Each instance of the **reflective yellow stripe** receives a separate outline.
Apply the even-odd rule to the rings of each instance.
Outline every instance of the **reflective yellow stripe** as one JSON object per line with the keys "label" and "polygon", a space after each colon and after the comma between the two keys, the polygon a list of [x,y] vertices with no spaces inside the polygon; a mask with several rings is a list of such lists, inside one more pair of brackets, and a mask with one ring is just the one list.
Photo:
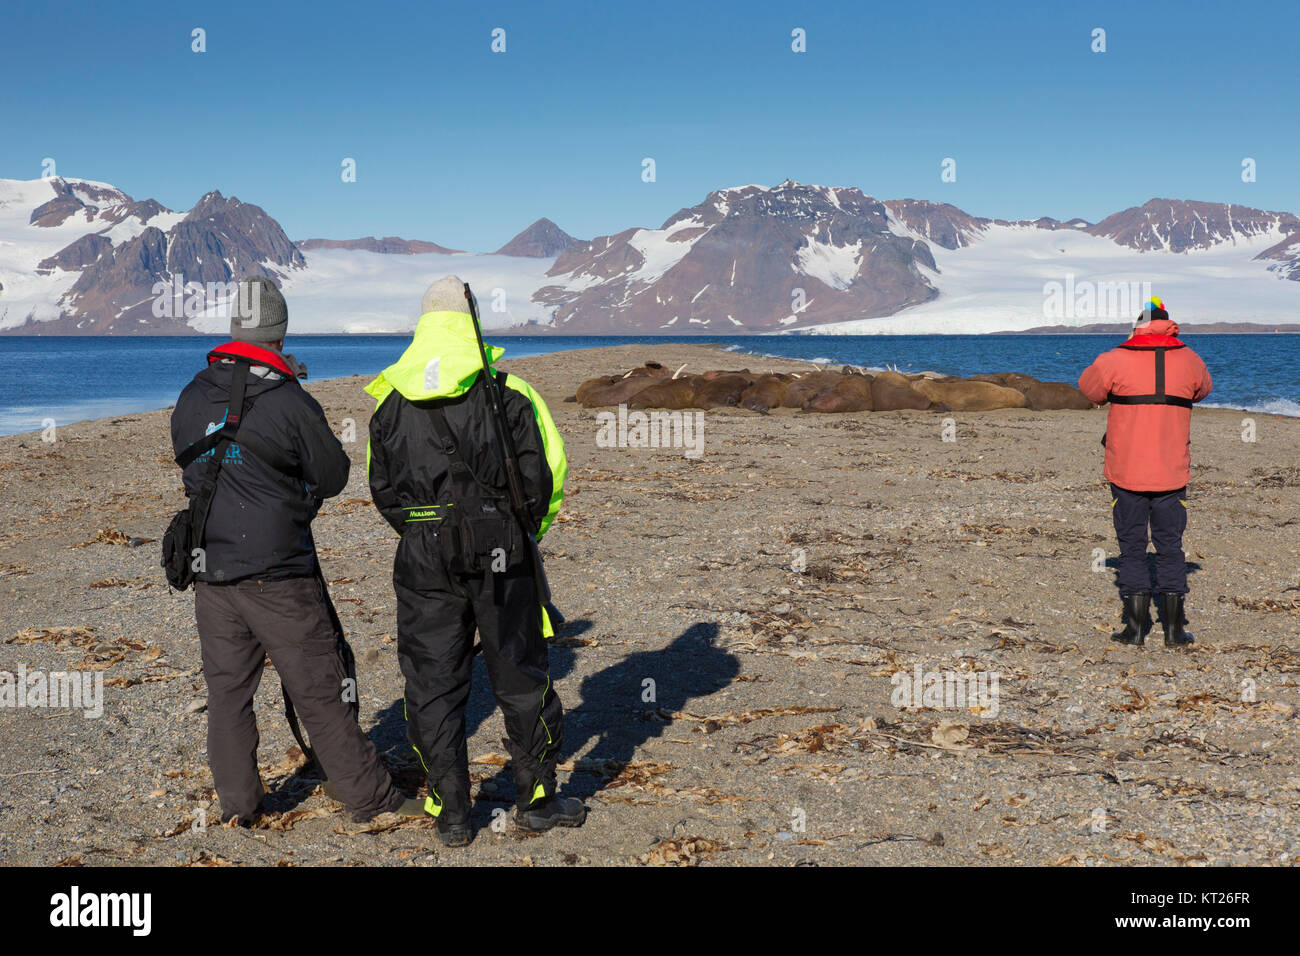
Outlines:
{"label": "reflective yellow stripe", "polygon": [[1112,500],[1112,508],[1114,508],[1118,502],[1118,498],[1116,498]]}
{"label": "reflective yellow stripe", "polygon": [[551,525],[562,504],[564,484],[567,476],[567,461],[563,440],[543,399],[527,382],[509,374],[506,379],[506,385],[522,394],[530,401],[542,441],[544,455],[552,477],[551,497],[546,515],[542,519],[537,534],[538,541],[542,538]]}
{"label": "reflective yellow stripe", "polygon": [[[418,747],[412,744],[412,748],[420,762],[422,767],[425,771],[426,775],[428,774],[428,768]],[[409,724],[409,719],[406,700],[403,697],[403,720]]]}
{"label": "reflective yellow stripe", "polygon": [[532,797],[530,801],[530,805],[546,797],[546,792],[541,782],[537,782],[535,785]]}
{"label": "reflective yellow stripe", "polygon": [[426,812],[435,817],[440,815],[442,807],[440,803],[435,803],[433,796],[426,797],[424,808]]}

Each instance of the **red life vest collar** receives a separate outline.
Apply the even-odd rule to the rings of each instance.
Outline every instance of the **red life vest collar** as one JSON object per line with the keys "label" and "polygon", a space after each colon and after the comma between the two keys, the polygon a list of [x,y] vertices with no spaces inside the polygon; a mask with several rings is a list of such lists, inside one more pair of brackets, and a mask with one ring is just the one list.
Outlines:
{"label": "red life vest collar", "polygon": [[1182,348],[1186,345],[1176,337],[1162,334],[1148,334],[1136,334],[1119,347],[1126,349]]}
{"label": "red life vest collar", "polygon": [[248,361],[252,364],[267,367],[283,374],[290,378],[295,378],[294,373],[282,356],[272,350],[248,342],[232,341],[210,351],[207,356],[209,365],[228,359],[240,358]]}

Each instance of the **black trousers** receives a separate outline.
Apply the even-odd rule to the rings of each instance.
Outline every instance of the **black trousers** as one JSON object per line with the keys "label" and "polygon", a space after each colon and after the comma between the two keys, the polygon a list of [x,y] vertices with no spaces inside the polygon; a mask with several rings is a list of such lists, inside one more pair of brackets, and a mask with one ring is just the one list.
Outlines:
{"label": "black trousers", "polygon": [[399,663],[404,674],[408,736],[428,775],[431,803],[427,808],[442,820],[455,823],[467,821],[471,807],[465,713],[470,691],[475,630],[479,634],[491,687],[503,714],[519,807],[556,792],[555,768],[562,737],[562,709],[549,675],[548,646],[542,634],[541,609],[537,602],[529,564],[502,572],[477,575],[448,574],[430,548],[434,547],[434,533],[421,530],[408,531],[399,546],[394,576],[397,605]]}
{"label": "black trousers", "polygon": [[[1153,591],[1163,593],[1188,593],[1185,556],[1182,541],[1187,519],[1186,487],[1166,492],[1133,492],[1111,484],[1113,519],[1120,551],[1118,564],[1117,583],[1122,596]],[[1155,580],[1153,589],[1147,561],[1148,538],[1155,548]]]}
{"label": "black trousers", "polygon": [[258,731],[252,703],[268,654],[325,771],[356,820],[363,820],[398,806],[403,800],[344,698],[345,669],[320,581],[313,577],[276,581],[249,580],[223,585],[196,583],[195,606],[207,692],[208,757],[224,819],[253,820],[259,811],[264,792],[257,766]]}

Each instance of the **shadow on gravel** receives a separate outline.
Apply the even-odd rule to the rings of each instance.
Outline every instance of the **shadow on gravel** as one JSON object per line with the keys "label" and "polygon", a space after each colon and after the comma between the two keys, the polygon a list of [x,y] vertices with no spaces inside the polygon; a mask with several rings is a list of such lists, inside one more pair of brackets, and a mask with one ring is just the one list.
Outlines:
{"label": "shadow on gravel", "polygon": [[[618,663],[584,679],[579,686],[583,703],[565,714],[564,756],[580,752],[591,740],[597,741],[583,759],[594,762],[608,762],[611,766],[604,776],[586,772],[574,773],[564,793],[584,800],[595,794],[609,777],[616,776],[645,742],[661,735],[672,719],[660,715],[685,710],[691,701],[711,695],[729,686],[740,671],[739,661],[728,651],[718,646],[719,625],[701,622],[692,625],[663,649],[631,653]],[[648,679],[654,681],[654,701],[644,701]]]}
{"label": "shadow on gravel", "polygon": [[[614,665],[583,679],[580,686],[581,705],[565,710],[562,760],[595,742],[583,761],[608,764],[605,772],[575,771],[562,793],[585,800],[597,793],[608,779],[618,774],[645,742],[661,735],[672,720],[661,715],[685,710],[690,702],[727,688],[741,670],[733,654],[718,646],[719,629],[716,624],[700,622],[691,626],[661,650],[633,652]],[[424,776],[406,738],[403,702],[400,698],[378,714],[368,734],[401,788],[414,793],[424,782]],[[574,670],[575,647],[565,642],[591,628],[591,621],[578,620],[565,623],[550,650],[550,670],[562,703],[566,700],[564,678]],[[481,654],[474,662],[472,690],[466,713],[466,737],[472,737],[496,708]],[[489,792],[480,792],[475,802],[475,817],[481,825],[495,807],[507,808],[514,800],[514,784],[508,767],[502,767],[490,780]],[[654,700],[645,702],[647,679],[654,681]]]}

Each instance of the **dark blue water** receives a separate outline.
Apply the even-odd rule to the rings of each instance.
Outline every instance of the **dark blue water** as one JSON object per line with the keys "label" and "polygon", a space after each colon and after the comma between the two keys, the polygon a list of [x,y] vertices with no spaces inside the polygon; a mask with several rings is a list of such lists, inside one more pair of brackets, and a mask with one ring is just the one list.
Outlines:
{"label": "dark blue water", "polygon": [[[225,341],[219,337],[0,337],[0,434],[37,430],[47,418],[58,424],[166,407],[204,363],[205,351]],[[1121,343],[1118,336],[1087,335],[923,336],[714,336],[710,337],[538,336],[488,336],[514,358],[550,352],[610,345],[646,344],[649,359],[657,342],[716,342],[738,351],[875,367],[896,366],[903,371],[931,370],[956,375],[1015,370],[1044,379],[1072,382],[1099,352]],[[1300,335],[1193,335],[1185,338],[1206,360],[1215,381],[1209,404],[1300,416]],[[311,380],[377,372],[400,356],[408,341],[404,336],[335,336],[293,336],[288,349],[309,367]],[[761,362],[738,355],[734,365],[761,368]]]}

